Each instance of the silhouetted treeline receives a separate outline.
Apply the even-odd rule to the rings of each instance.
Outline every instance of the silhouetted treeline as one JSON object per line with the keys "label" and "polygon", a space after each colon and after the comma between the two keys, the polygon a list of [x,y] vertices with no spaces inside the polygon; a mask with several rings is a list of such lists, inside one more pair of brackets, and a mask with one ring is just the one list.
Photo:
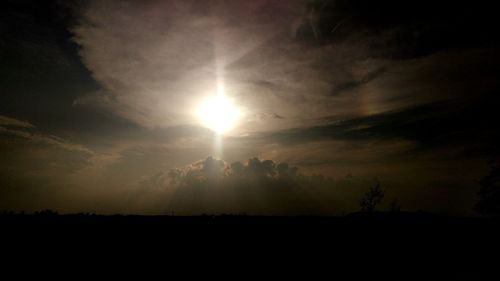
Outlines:
{"label": "silhouetted treeline", "polygon": [[[64,248],[71,253],[90,252],[89,260],[94,261],[99,258],[101,249],[108,249],[128,259],[132,257],[144,259],[153,255],[150,251],[163,254],[177,261],[181,260],[189,270],[200,270],[200,264],[223,270],[237,269],[243,272],[251,266],[252,272],[262,272],[264,263],[271,267],[265,270],[276,270],[283,276],[297,275],[297,270],[303,269],[304,280],[320,272],[336,277],[348,276],[347,280],[401,280],[481,280],[481,275],[491,276],[496,273],[495,267],[487,264],[492,261],[485,252],[497,252],[500,233],[500,218],[461,218],[440,216],[423,212],[358,212],[340,217],[300,216],[259,216],[237,215],[161,216],[74,214],[62,214],[46,210],[34,214],[3,212],[0,216],[0,241],[13,247],[15,252],[25,254],[36,249],[36,253],[50,253]],[[163,263],[164,257],[153,256]],[[104,264],[114,261],[106,258]]]}

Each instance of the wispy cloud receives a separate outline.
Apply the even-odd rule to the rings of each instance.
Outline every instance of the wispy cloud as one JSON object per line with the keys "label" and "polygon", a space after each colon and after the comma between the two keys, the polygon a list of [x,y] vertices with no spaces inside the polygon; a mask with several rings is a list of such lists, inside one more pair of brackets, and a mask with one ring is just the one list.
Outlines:
{"label": "wispy cloud", "polygon": [[[165,1],[132,2],[89,1],[80,12],[80,23],[73,29],[74,39],[81,47],[81,59],[103,89],[77,99],[74,104],[99,106],[146,127],[166,127],[196,123],[193,110],[202,96],[214,94],[218,78],[224,81],[227,94],[235,98],[236,103],[245,108],[245,116],[236,132],[272,131],[304,126],[327,125],[326,117],[333,117],[336,121],[355,116],[364,116],[448,98],[460,97],[476,86],[491,82],[492,77],[468,77],[468,81],[477,80],[466,88],[461,85],[464,73],[460,72],[461,64],[467,64],[468,69],[484,67],[476,64],[492,54],[472,52],[440,53],[445,46],[430,51],[417,50],[416,34],[427,30],[403,28],[396,23],[384,27],[362,15],[371,12],[372,3],[359,6],[345,2],[332,1],[316,7],[303,1],[211,1],[203,4],[198,1]],[[384,7],[384,16],[391,17],[389,1],[378,4]],[[343,24],[332,35],[330,31],[340,20]],[[287,118],[261,118],[280,115]],[[307,20],[312,12],[316,20]]]}
{"label": "wispy cloud", "polygon": [[33,127],[35,126],[28,122],[19,120],[14,118],[9,117],[0,115],[0,125],[5,126],[17,127],[26,128],[35,128]]}
{"label": "wispy cloud", "polygon": [[[305,24],[302,19],[308,7],[304,1],[232,1],[212,1],[206,4],[195,1],[153,1],[145,3],[110,1],[90,1],[81,12],[80,24],[73,29],[74,39],[81,47],[81,59],[104,89],[75,100],[75,105],[91,105],[103,107],[120,116],[147,127],[164,127],[197,123],[192,113],[201,97],[215,93],[218,78],[224,82],[227,95],[235,98],[235,103],[245,108],[245,117],[238,128],[240,132],[272,130],[295,127],[307,120],[318,120],[322,117],[331,115],[333,108],[339,117],[365,114],[359,100],[365,92],[340,96],[331,93],[368,84],[382,74],[386,61],[382,58],[370,59],[371,50],[365,42],[374,36],[368,35],[321,45],[302,40],[290,34],[291,30]],[[260,118],[263,116],[282,116],[287,118]]]}
{"label": "wispy cloud", "polygon": [[4,116],[0,116],[0,134],[13,136],[15,137],[24,139],[34,143],[45,144],[61,148],[66,150],[82,152],[89,154],[93,154],[93,151],[82,145],[69,142],[61,138],[54,135],[46,134],[35,132],[28,129],[33,129],[36,127],[28,122],[23,121],[13,118]]}

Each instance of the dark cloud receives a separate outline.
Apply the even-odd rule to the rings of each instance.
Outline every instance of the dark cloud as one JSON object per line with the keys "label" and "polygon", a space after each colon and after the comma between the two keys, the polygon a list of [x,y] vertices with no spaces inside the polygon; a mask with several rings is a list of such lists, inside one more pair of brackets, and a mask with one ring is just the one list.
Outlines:
{"label": "dark cloud", "polygon": [[[278,163],[271,160],[263,160],[252,158],[245,162],[237,162],[229,163],[209,157],[180,169],[174,169],[145,178],[139,184],[129,195],[134,200],[129,200],[134,211],[173,214],[223,214],[294,215],[335,215],[349,213],[359,209],[359,200],[368,189],[379,181],[375,178],[355,176],[351,174],[335,179],[316,174],[306,175],[287,163]],[[423,184],[403,183],[390,181],[380,181],[387,196],[379,209],[388,209],[391,201],[397,198],[406,210],[424,209],[449,214],[458,214],[470,209],[474,202],[473,194],[477,191],[468,183],[435,181],[430,181]],[[454,203],[448,204],[451,199]]]}
{"label": "dark cloud", "polygon": [[261,160],[253,157],[246,162],[237,162],[229,163],[210,157],[204,160],[196,162],[182,169],[174,169],[167,172],[158,174],[141,182],[142,190],[146,189],[156,195],[162,194],[162,209],[166,212],[174,212],[180,214],[223,213],[268,214],[317,214],[338,213],[345,209],[347,204],[336,204],[343,193],[359,193],[359,190],[342,190],[342,186],[331,179],[318,175],[307,176],[300,173],[296,167],[292,167],[286,163],[276,163],[270,160]]}
{"label": "dark cloud", "polygon": [[360,77],[359,80],[355,80],[347,81],[343,83],[338,83],[333,90],[333,95],[338,95],[343,93],[344,92],[366,84],[382,75],[387,71],[386,67],[381,67],[379,68],[374,70]]}
{"label": "dark cloud", "polygon": [[66,132],[77,124],[81,124],[82,128],[95,127],[111,123],[116,124],[113,119],[101,112],[91,109],[76,108],[72,107],[73,100],[88,92],[97,90],[98,86],[90,76],[88,71],[81,62],[77,52],[78,47],[71,39],[71,34],[68,30],[75,18],[71,12],[69,1],[59,1],[43,0],[41,1],[2,1],[0,12],[0,59],[2,63],[0,67],[0,82],[2,86],[2,95],[0,95],[0,114],[11,116],[16,116],[24,120],[30,120],[39,127],[56,132]]}
{"label": "dark cloud", "polygon": [[496,109],[500,104],[495,94],[478,99],[456,101],[443,101],[411,107],[406,109],[378,114],[336,122],[330,125],[296,129],[254,136],[255,138],[285,144],[303,143],[327,140],[354,141],[371,141],[404,140],[413,141],[418,145],[413,149],[437,149],[460,145],[468,147],[471,153],[484,156],[491,152],[491,147],[499,140],[499,135],[496,129],[489,125],[499,117]]}
{"label": "dark cloud", "polygon": [[424,56],[447,49],[489,47],[496,45],[500,42],[497,37],[492,35],[496,33],[495,28],[498,24],[494,4],[487,1],[477,1],[473,3],[469,1],[458,2],[454,1],[426,1],[412,0],[403,2],[394,0],[371,1],[367,0],[348,0],[320,1],[310,1],[305,13],[303,24],[300,28],[304,39],[318,43],[330,44],[355,38],[364,38],[364,43],[368,45],[372,55],[388,57],[396,59],[407,59]]}

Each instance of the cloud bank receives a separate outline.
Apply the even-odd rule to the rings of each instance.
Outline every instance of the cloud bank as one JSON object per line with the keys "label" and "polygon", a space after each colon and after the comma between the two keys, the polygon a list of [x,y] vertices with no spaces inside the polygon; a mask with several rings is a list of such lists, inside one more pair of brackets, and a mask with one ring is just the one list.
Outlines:
{"label": "cloud bank", "polygon": [[297,168],[285,163],[276,163],[271,160],[261,160],[257,158],[252,158],[245,162],[237,162],[229,163],[209,157],[179,169],[173,169],[141,180],[136,198],[140,198],[150,206],[156,206],[158,211],[169,214],[223,214],[298,215],[339,214],[348,210],[356,210],[358,198],[375,180],[362,180],[349,178],[337,180],[319,175],[303,175]]}

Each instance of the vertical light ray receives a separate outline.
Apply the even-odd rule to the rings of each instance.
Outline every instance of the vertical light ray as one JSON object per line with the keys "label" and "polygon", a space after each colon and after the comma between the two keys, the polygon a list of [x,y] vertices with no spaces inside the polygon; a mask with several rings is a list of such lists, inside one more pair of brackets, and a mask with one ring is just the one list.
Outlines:
{"label": "vertical light ray", "polygon": [[222,140],[223,142],[222,136],[223,135],[217,132],[214,132],[213,154],[213,157],[217,159],[223,159],[223,145]]}
{"label": "vertical light ray", "polygon": [[[222,58],[221,51],[219,44],[219,37],[217,25],[217,16],[213,14],[212,24],[213,22],[213,34],[214,56],[215,75],[216,83],[216,92],[217,96],[221,99],[225,96],[224,75],[224,62]],[[213,156],[217,159],[222,159],[223,149],[223,138],[221,132],[215,130],[214,135],[213,152]],[[212,8],[212,12],[214,11]]]}

